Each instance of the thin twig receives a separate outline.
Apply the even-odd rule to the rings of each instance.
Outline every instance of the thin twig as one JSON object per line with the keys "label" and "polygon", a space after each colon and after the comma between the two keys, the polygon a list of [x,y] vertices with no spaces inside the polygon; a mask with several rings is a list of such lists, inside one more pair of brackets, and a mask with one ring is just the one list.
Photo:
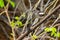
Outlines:
{"label": "thin twig", "polygon": [[36,9],[41,1],[42,0],[39,0],[35,5],[33,9],[33,10],[37,10]]}
{"label": "thin twig", "polygon": [[44,5],[44,9],[48,6],[51,0],[48,0],[46,4]]}
{"label": "thin twig", "polygon": [[0,13],[1,16],[2,14],[6,12],[4,11]]}
{"label": "thin twig", "polygon": [[50,13],[46,15],[48,16],[46,16],[40,21],[35,25],[32,27],[31,27],[29,32],[24,32],[26,33],[22,35],[24,36],[20,35],[17,39],[17,40],[21,39],[20,40],[23,38],[36,28],[37,28],[38,25],[42,25],[40,24],[43,23],[46,19],[50,17],[51,14],[52,16],[53,12],[55,12],[59,7],[60,9],[60,5],[59,5]]}
{"label": "thin twig", "polygon": [[40,23],[42,23],[48,18],[50,18],[48,17],[54,13],[52,12],[55,12],[60,6],[59,4],[53,11],[48,13],[44,18],[40,20],[37,24],[30,28],[31,30],[35,30],[33,29],[38,28],[36,27],[42,24]]}
{"label": "thin twig", "polygon": [[31,0],[28,0],[30,5],[30,10],[32,10],[32,7]]}
{"label": "thin twig", "polygon": [[49,8],[54,4],[56,0],[52,1],[54,2],[51,2],[49,6],[45,9],[44,14],[46,12],[48,8]]}
{"label": "thin twig", "polygon": [[54,26],[54,25],[60,18],[60,13],[58,17],[50,27]]}
{"label": "thin twig", "polygon": [[10,38],[4,27],[0,24],[0,26],[2,29],[7,38],[10,39]]}

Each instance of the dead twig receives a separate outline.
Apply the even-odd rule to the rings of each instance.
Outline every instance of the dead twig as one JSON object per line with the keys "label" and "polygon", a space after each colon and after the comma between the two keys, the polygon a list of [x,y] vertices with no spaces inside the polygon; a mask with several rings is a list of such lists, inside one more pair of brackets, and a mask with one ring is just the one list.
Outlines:
{"label": "dead twig", "polygon": [[40,23],[42,23],[48,18],[50,18],[48,17],[54,13],[52,12],[55,12],[60,6],[59,4],[53,11],[48,13],[44,18],[40,20],[37,24],[30,28],[30,30],[35,30],[33,29],[38,28],[36,27],[42,24]]}
{"label": "dead twig", "polygon": [[29,31],[24,33],[24,34],[19,36],[17,39],[18,40],[20,40],[30,33],[31,31],[36,30],[34,29],[38,27],[37,26],[41,25],[46,19],[50,17],[50,15],[52,15],[59,7],[60,9],[60,5],[59,5],[51,12],[50,12],[42,19],[35,25],[31,27]]}

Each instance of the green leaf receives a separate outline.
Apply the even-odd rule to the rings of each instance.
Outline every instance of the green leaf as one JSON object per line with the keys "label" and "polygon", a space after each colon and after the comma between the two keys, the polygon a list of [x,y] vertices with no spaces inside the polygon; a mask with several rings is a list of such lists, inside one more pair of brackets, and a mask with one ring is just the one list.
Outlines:
{"label": "green leaf", "polygon": [[47,32],[50,32],[50,29],[49,28],[45,28],[46,33]]}
{"label": "green leaf", "polygon": [[53,30],[51,33],[51,36],[54,36],[55,34],[55,32]]}
{"label": "green leaf", "polygon": [[15,7],[15,3],[14,2],[10,0],[5,0],[10,3],[13,8]]}
{"label": "green leaf", "polygon": [[55,35],[56,33],[56,28],[52,27],[51,29],[50,27],[51,35],[52,36],[57,36]]}
{"label": "green leaf", "polygon": [[2,0],[0,0],[0,7],[3,8],[4,6],[4,1]]}
{"label": "green leaf", "polygon": [[17,20],[19,20],[19,17],[17,16],[14,18]]}
{"label": "green leaf", "polygon": [[46,33],[47,32],[51,32],[51,36],[58,37],[60,37],[60,33],[58,32],[57,31],[55,27],[50,27],[52,28],[45,28]]}
{"label": "green leaf", "polygon": [[16,23],[15,21],[16,25],[18,25],[20,27],[24,26],[23,25],[21,21],[17,21]]}
{"label": "green leaf", "polygon": [[54,37],[58,37],[55,35],[57,35],[55,32]]}
{"label": "green leaf", "polygon": [[60,32],[57,32],[56,37],[60,37]]}
{"label": "green leaf", "polygon": [[10,1],[10,3],[14,9],[15,6],[15,3],[12,1]]}
{"label": "green leaf", "polygon": [[37,36],[33,34],[32,38],[34,39],[34,40],[38,38]]}
{"label": "green leaf", "polygon": [[10,24],[12,28],[16,25],[15,24],[14,21],[11,21]]}
{"label": "green leaf", "polygon": [[52,27],[52,29],[51,27],[52,31],[56,32],[56,28]]}

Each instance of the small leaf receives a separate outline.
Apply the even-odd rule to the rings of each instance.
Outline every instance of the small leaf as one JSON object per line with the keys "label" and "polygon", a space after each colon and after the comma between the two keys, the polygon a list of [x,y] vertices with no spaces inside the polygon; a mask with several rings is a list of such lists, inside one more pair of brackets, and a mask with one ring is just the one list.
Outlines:
{"label": "small leaf", "polygon": [[53,30],[51,33],[51,36],[54,36],[55,32]]}
{"label": "small leaf", "polygon": [[57,34],[55,32],[54,36],[55,38]]}
{"label": "small leaf", "polygon": [[52,31],[56,32],[56,28],[52,27]]}
{"label": "small leaf", "polygon": [[3,8],[4,6],[4,1],[2,0],[0,0],[0,7]]}
{"label": "small leaf", "polygon": [[60,33],[58,31],[56,35],[58,37],[60,37]]}
{"label": "small leaf", "polygon": [[56,32],[56,28],[52,27],[51,29],[50,27],[50,31],[52,31]]}
{"label": "small leaf", "polygon": [[14,27],[15,25],[14,21],[11,21],[10,23],[11,27]]}
{"label": "small leaf", "polygon": [[14,9],[15,6],[15,3],[12,1],[10,1],[10,3]]}
{"label": "small leaf", "polygon": [[34,40],[38,38],[36,35],[33,35],[32,37]]}
{"label": "small leaf", "polygon": [[46,33],[47,32],[50,32],[50,29],[49,28],[45,28]]}
{"label": "small leaf", "polygon": [[24,26],[23,25],[21,21],[17,21],[16,23],[15,21],[16,25],[18,25],[20,27]]}
{"label": "small leaf", "polygon": [[10,3],[13,8],[15,7],[15,3],[14,2],[10,0],[5,0]]}
{"label": "small leaf", "polygon": [[17,20],[19,20],[19,17],[17,16],[14,18]]}

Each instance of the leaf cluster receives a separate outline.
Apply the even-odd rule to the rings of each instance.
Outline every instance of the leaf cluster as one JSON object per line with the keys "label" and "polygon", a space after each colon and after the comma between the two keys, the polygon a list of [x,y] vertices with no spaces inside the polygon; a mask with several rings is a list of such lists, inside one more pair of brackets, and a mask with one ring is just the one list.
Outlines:
{"label": "leaf cluster", "polygon": [[[10,1],[7,0],[5,1],[10,3],[12,7],[15,7],[15,3],[14,2],[10,0]],[[3,0],[0,0],[0,6],[2,9],[5,5]]]}
{"label": "leaf cluster", "polygon": [[36,40],[38,37],[37,36],[33,34],[31,37],[32,37],[32,40]]}
{"label": "leaf cluster", "polygon": [[14,27],[16,26],[21,27],[23,26],[23,23],[20,21],[18,16],[15,17],[16,20],[18,20],[14,22],[13,19],[10,23],[11,27],[15,28]]}
{"label": "leaf cluster", "polygon": [[46,33],[47,32],[50,32],[51,34],[51,36],[58,37],[60,37],[60,32],[57,32],[57,29],[54,27],[50,27],[52,28],[45,28]]}

